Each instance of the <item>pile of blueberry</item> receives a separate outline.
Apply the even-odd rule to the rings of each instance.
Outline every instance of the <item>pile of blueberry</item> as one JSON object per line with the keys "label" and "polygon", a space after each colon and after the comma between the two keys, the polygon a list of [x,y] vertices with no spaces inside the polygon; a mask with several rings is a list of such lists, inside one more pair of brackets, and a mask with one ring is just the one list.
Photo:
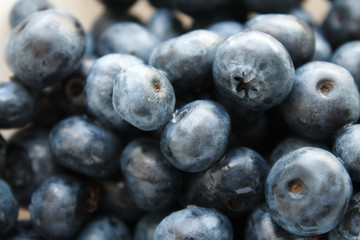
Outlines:
{"label": "pile of blueberry", "polygon": [[[10,17],[13,29],[6,42],[4,57],[14,76],[0,87],[0,129],[19,129],[10,139],[0,138],[0,240],[164,240],[230,240],[234,239],[259,240],[306,240],[315,239],[348,240],[360,239],[360,78],[360,0],[335,0],[323,24],[319,26],[301,6],[303,0],[148,0],[157,10],[148,23],[141,23],[127,12],[136,0],[101,0],[107,10],[94,24],[91,32],[85,32],[80,22],[69,13],[55,9],[48,0],[20,0],[13,6]],[[180,11],[192,17],[194,25],[188,30],[178,17]],[[31,220],[17,221],[20,207],[29,209]]]}

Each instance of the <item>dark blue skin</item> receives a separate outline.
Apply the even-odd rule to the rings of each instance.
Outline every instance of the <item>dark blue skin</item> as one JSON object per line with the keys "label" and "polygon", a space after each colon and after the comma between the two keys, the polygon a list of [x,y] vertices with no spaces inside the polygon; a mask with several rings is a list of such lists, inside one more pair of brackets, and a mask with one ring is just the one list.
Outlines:
{"label": "dark blue skin", "polygon": [[360,135],[360,124],[355,124],[353,125],[347,126],[339,131],[337,135],[333,144],[333,153],[342,160],[343,163],[350,175],[353,181],[360,182],[360,151],[359,147]]}
{"label": "dark blue skin", "polygon": [[0,129],[9,128],[23,127],[30,122],[36,117],[37,109],[37,102],[32,92],[20,83],[16,81],[11,81],[0,84],[0,97],[1,95],[0,104]]}
{"label": "dark blue skin", "polygon": [[164,41],[178,36],[184,33],[185,30],[183,28],[180,21],[177,19],[173,11],[169,9],[165,8],[162,8],[158,9],[147,23],[147,28],[153,33],[161,40]]}
{"label": "dark blue skin", "polygon": [[165,239],[169,240],[186,239],[202,239],[233,240],[233,229],[231,223],[227,217],[216,210],[191,205],[184,209],[172,213],[161,221],[159,225],[155,229],[152,240],[156,240]]}
{"label": "dark blue skin", "polygon": [[356,40],[360,38],[360,1],[356,0],[338,0],[333,2],[324,22],[322,26],[322,29],[326,38],[331,44],[334,48],[334,49],[344,43],[352,40]]}
{"label": "dark blue skin", "polygon": [[329,236],[328,240],[339,240],[337,239],[346,240],[352,240],[359,239],[360,235],[360,225],[359,227],[360,219],[360,193],[355,193],[357,194],[354,194],[350,201],[349,206],[347,209],[345,214],[340,224],[333,230],[328,234]]}
{"label": "dark blue skin", "polygon": [[17,221],[18,213],[18,202],[13,194],[11,189],[10,187],[4,180],[0,179],[0,236],[5,234],[7,233],[15,227]]}
{"label": "dark blue skin", "polygon": [[120,163],[122,172],[131,194],[137,206],[146,211],[153,212],[169,208],[175,201],[180,188],[181,177],[179,172],[167,164],[159,149],[158,141],[148,138],[140,138],[132,141],[125,147],[121,157]]}
{"label": "dark blue skin", "polygon": [[295,8],[301,7],[300,6],[300,2],[301,4],[302,0],[277,0],[273,1],[261,0],[245,0],[244,2],[246,7],[249,11],[253,11],[263,13],[280,13],[287,12]]}
{"label": "dark blue skin", "polygon": [[273,150],[269,159],[270,164],[272,165],[282,157],[287,154],[297,149],[304,147],[313,147],[322,148],[329,151],[330,149],[324,143],[315,141],[300,137],[289,137],[280,142]]}
{"label": "dark blue skin", "polygon": [[118,157],[120,156],[122,145],[121,141],[118,136],[109,130],[95,123],[90,119],[84,116],[73,116],[60,121],[51,131],[49,137],[51,149],[57,160],[58,164],[79,173],[96,178],[108,177],[118,171]]}
{"label": "dark blue skin", "polygon": [[180,170],[190,172],[199,172],[208,168],[217,161],[218,161],[225,151],[228,143],[230,132],[230,118],[224,107],[214,101],[208,100],[196,100],[184,106],[175,112],[171,121],[166,126],[161,136],[160,143],[162,153],[171,165]]}
{"label": "dark blue skin", "polygon": [[20,205],[28,207],[33,191],[39,186],[41,182],[55,173],[61,171],[55,162],[55,158],[51,151],[49,143],[49,131],[44,129],[28,128],[18,132],[9,139],[6,160],[3,173],[3,177],[9,184],[12,187],[14,194],[18,200]]}
{"label": "dark blue skin", "polygon": [[229,21],[220,21],[210,25],[210,26],[207,27],[207,30],[213,31],[223,38],[224,39],[230,36],[240,32],[244,30],[244,25],[236,21],[232,21],[228,20]]}
{"label": "dark blue skin", "polygon": [[205,30],[195,30],[166,41],[155,48],[151,55],[149,63],[156,68],[164,71],[176,90],[187,90],[191,89],[195,86],[201,85],[203,81],[210,81],[211,71],[215,53],[217,47],[221,41],[221,37],[217,34],[211,31]]}
{"label": "dark blue skin", "polygon": [[304,65],[296,70],[296,73],[294,85],[289,95],[281,105],[282,114],[290,128],[302,136],[315,140],[330,140],[340,128],[349,123],[354,123],[358,121],[360,114],[360,102],[358,89],[353,78],[349,72],[344,68],[335,64],[327,62],[314,61]]}
{"label": "dark blue skin", "polygon": [[87,187],[79,180],[73,177],[62,175],[51,177],[42,182],[39,188],[33,193],[29,207],[32,224],[37,233],[46,239],[51,239],[55,240],[60,239],[70,239],[74,237],[80,229],[87,215],[87,211],[89,195]]}
{"label": "dark blue skin", "polygon": [[112,179],[101,180],[100,185],[101,188],[100,193],[101,193],[99,201],[98,210],[101,214],[114,215],[118,217],[127,222],[133,223],[138,221],[142,215],[143,215],[144,211],[137,207],[132,196],[130,195],[128,184],[124,180]]}
{"label": "dark blue skin", "polygon": [[18,0],[16,4],[12,7],[10,14],[10,23],[13,29],[15,27],[22,22],[22,21],[33,13],[54,8],[54,6],[47,0]]}
{"label": "dark blue skin", "polygon": [[270,168],[266,160],[253,150],[245,147],[238,147],[228,151],[221,160],[205,171],[200,173],[197,178],[197,194],[200,202],[205,206],[219,209],[228,215],[226,216],[238,217],[243,216],[264,201],[264,185],[267,174]]}
{"label": "dark blue skin", "polygon": [[86,80],[86,84],[84,90],[85,102],[88,110],[91,115],[95,116],[97,120],[115,129],[123,129],[129,126],[123,118],[122,119],[114,109],[112,105],[113,87],[117,74],[129,66],[143,63],[143,61],[135,56],[124,54],[109,54],[99,58],[98,58],[90,69],[89,73]]}
{"label": "dark blue skin", "polygon": [[133,65],[120,72],[116,77],[113,87],[112,106],[119,116],[137,128],[144,131],[150,131],[158,129],[165,125],[171,118],[174,111],[176,98],[174,90],[170,82],[164,73],[151,66],[145,65]]}
{"label": "dark blue skin", "polygon": [[33,14],[19,25],[13,29],[7,40],[5,47],[5,56],[7,64],[17,77],[25,84],[35,88],[42,88],[53,85],[65,78],[75,71],[79,65],[84,53],[86,43],[84,30],[78,20],[67,12],[56,10],[45,10]]}
{"label": "dark blue skin", "polygon": [[311,60],[314,54],[315,46],[315,37],[313,32],[310,26],[306,22],[299,18],[293,15],[287,14],[263,14],[255,17],[246,22],[245,28],[249,30],[258,31],[264,32],[271,35],[283,44],[288,51],[296,68],[307,62]]}
{"label": "dark blue skin", "polygon": [[34,229],[31,223],[31,221],[25,220],[23,221],[18,221],[15,227],[15,229],[8,234],[6,235],[5,240],[44,240]]}
{"label": "dark blue skin", "polygon": [[158,211],[160,212],[149,213],[143,216],[137,223],[134,231],[134,235],[133,240],[152,240],[153,234],[158,224],[167,216],[172,212],[166,211]]}
{"label": "dark blue skin", "polygon": [[256,31],[246,31],[234,35],[224,40],[217,49],[213,65],[213,75],[217,89],[223,97],[228,99],[239,107],[243,107],[249,110],[267,110],[277,105],[284,100],[289,93],[293,85],[295,70],[289,53],[281,43],[268,34]]}
{"label": "dark blue skin", "polygon": [[135,22],[120,22],[111,26],[104,31],[101,35],[97,44],[97,53],[101,56],[112,53],[119,53],[130,54],[140,58],[146,63],[149,61],[150,54],[157,45],[161,42],[159,38],[148,29],[139,24]]}
{"label": "dark blue skin", "polygon": [[123,221],[119,218],[109,215],[105,215],[96,218],[89,222],[80,232],[76,240],[117,240],[115,239],[124,240],[132,240],[130,231]]}
{"label": "dark blue skin", "polygon": [[358,87],[360,87],[360,71],[359,67],[360,63],[360,56],[359,58],[360,50],[360,40],[355,40],[353,41],[347,42],[340,46],[336,50],[333,54],[330,61],[345,68],[352,74]]}
{"label": "dark blue skin", "polygon": [[334,155],[327,151],[319,148],[308,147],[304,147],[291,152],[278,160],[273,166],[268,174],[265,186],[265,195],[270,214],[273,220],[288,232],[298,235],[307,236],[322,234],[334,229],[340,222],[345,212],[352,194],[352,185],[350,177],[344,166]]}
{"label": "dark blue skin", "polygon": [[328,41],[319,30],[313,29],[315,37],[315,51],[311,61],[330,61],[332,54],[332,48],[329,42]]}

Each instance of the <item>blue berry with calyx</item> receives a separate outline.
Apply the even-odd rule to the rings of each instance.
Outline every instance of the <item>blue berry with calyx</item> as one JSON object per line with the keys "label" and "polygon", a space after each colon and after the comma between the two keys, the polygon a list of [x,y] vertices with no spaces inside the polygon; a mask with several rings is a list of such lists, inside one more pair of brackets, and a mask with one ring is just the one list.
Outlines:
{"label": "blue berry with calyx", "polygon": [[172,213],[163,219],[155,229],[152,240],[157,240],[166,239],[170,240],[183,239],[206,239],[229,240],[233,240],[233,228],[230,221],[226,216],[214,209],[200,207],[191,205],[184,209]]}
{"label": "blue berry with calyx", "polygon": [[31,87],[38,88],[44,88],[53,85],[57,83],[71,74],[77,69],[84,54],[86,41],[84,30],[79,21],[73,16],[66,12],[58,10],[45,10],[33,14],[27,18],[16,27],[12,31],[7,40],[5,46],[5,57],[8,65],[20,81]]}
{"label": "blue berry with calyx", "polygon": [[346,69],[338,65],[327,62],[315,61],[306,64],[297,69],[293,88],[287,98],[281,103],[281,111],[284,118],[290,128],[300,135],[315,140],[329,141],[333,137],[337,130],[350,123],[355,123],[359,120],[360,112],[360,98],[358,89],[352,76]]}
{"label": "blue berry with calyx", "polygon": [[360,140],[360,124],[355,124],[353,125],[347,126],[340,130],[336,136],[333,146],[333,152],[337,157],[341,159],[343,163],[350,175],[353,181],[360,182],[360,149],[358,148],[358,144]]}
{"label": "blue berry with calyx", "polygon": [[211,77],[212,65],[217,47],[222,40],[219,35],[211,31],[202,29],[200,30],[194,30],[174,38],[165,41],[154,49],[150,57],[149,64],[158,69],[163,70],[176,90],[187,90],[191,89],[195,86],[200,86],[205,81],[211,81]]}
{"label": "blue berry with calyx", "polygon": [[269,165],[265,159],[258,153],[251,149],[243,147],[237,147],[228,151],[221,160],[205,171],[200,173],[197,178],[197,194],[199,199],[199,203],[204,204],[204,206],[216,208],[227,214],[227,216],[236,217],[241,217],[248,213],[264,201],[264,186],[266,177],[269,170]]}
{"label": "blue berry with calyx", "polygon": [[140,138],[132,141],[124,148],[120,162],[122,173],[128,186],[130,192],[137,206],[146,211],[153,212],[166,209],[170,207],[174,204],[180,188],[181,178],[179,171],[169,165],[162,155],[157,141],[149,138]]}
{"label": "blue berry with calyx", "polygon": [[71,116],[57,123],[52,129],[49,136],[50,146],[52,151],[56,158],[56,162],[60,165],[82,174],[93,177],[98,178],[111,176],[113,174],[119,169],[118,164],[118,159],[120,156],[122,145],[120,138],[116,134],[100,125],[97,124],[92,120],[85,116]]}
{"label": "blue berry with calyx", "polygon": [[124,129],[130,125],[122,118],[119,115],[114,109],[112,104],[113,88],[116,76],[123,70],[128,67],[133,65],[142,64],[142,60],[134,56],[125,54],[109,54],[97,59],[92,66],[87,76],[84,91],[84,95],[85,103],[90,114],[94,116],[96,119],[112,128],[119,129]]}
{"label": "blue berry with calyx", "polygon": [[18,0],[14,6],[12,8],[10,14],[10,23],[12,28],[16,27],[19,24],[25,19],[35,12],[46,10],[54,8],[54,6],[47,0]]}
{"label": "blue berry with calyx", "polygon": [[34,94],[26,87],[18,81],[13,80],[0,84],[0,97],[1,95],[0,104],[0,129],[22,127],[34,120],[36,116],[38,108],[37,101]]}
{"label": "blue berry with calyx", "polygon": [[289,93],[293,85],[295,72],[292,60],[288,52],[280,42],[271,36],[265,33],[257,31],[246,31],[231,36],[223,41],[217,48],[213,65],[213,75],[217,89],[223,97],[228,99],[239,106],[252,110],[267,110],[281,103]]}
{"label": "blue berry with calyx", "polygon": [[53,176],[43,181],[37,190],[33,193],[29,207],[31,215],[31,221],[34,228],[39,235],[46,239],[71,239],[75,236],[82,226],[87,216],[88,201],[90,194],[86,185],[77,178],[65,175],[60,175],[56,176]]}
{"label": "blue berry with calyx", "polygon": [[180,170],[190,172],[199,172],[208,168],[217,161],[218,161],[225,151],[229,140],[230,132],[230,118],[225,108],[216,102],[209,100],[196,100],[185,105],[175,112],[172,119],[167,124],[161,136],[160,143],[162,153],[171,165]]}
{"label": "blue berry with calyx", "polygon": [[18,202],[13,194],[11,189],[10,187],[4,180],[0,179],[0,232],[0,236],[5,234],[7,233],[15,227],[17,221],[18,213]]}
{"label": "blue berry with calyx", "polygon": [[169,121],[174,111],[176,98],[173,87],[165,74],[157,69],[150,66],[141,64],[127,67],[116,76],[113,87],[112,106],[119,116],[127,121],[132,125],[144,131],[150,131],[159,129]]}
{"label": "blue berry with calyx", "polygon": [[315,37],[312,29],[306,22],[299,18],[293,15],[287,14],[263,14],[255,17],[246,22],[245,27],[247,30],[258,31],[264,32],[272,36],[282,43],[289,53],[296,68],[307,62],[311,60],[314,54],[315,46]]}
{"label": "blue berry with calyx", "polygon": [[349,175],[342,163],[331,153],[323,149],[310,147],[304,147],[291,152],[278,160],[271,169],[267,177],[265,185],[265,196],[271,218],[278,224],[287,231],[296,235],[307,236],[322,234],[330,231],[338,225],[344,215],[349,203],[352,193],[352,183]]}
{"label": "blue berry with calyx", "polygon": [[119,218],[114,216],[108,215],[104,215],[93,219],[81,230],[76,240],[87,240],[91,239],[112,240],[118,239],[125,240],[131,240],[131,234],[129,229],[125,223]]}

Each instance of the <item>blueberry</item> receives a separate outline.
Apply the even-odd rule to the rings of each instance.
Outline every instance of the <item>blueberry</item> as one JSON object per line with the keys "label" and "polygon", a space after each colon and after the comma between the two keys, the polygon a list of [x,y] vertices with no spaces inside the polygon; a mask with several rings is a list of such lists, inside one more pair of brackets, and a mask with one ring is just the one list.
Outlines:
{"label": "blueberry", "polygon": [[33,13],[54,8],[52,4],[47,0],[18,0],[16,4],[12,7],[10,14],[10,23],[13,29],[15,27],[28,17]]}
{"label": "blueberry", "polygon": [[207,239],[228,240],[233,239],[233,229],[231,223],[227,217],[216,210],[194,206],[190,206],[186,208],[172,213],[161,221],[159,225],[155,229],[152,240],[169,239],[167,240],[184,239]]}
{"label": "blueberry", "polygon": [[209,77],[211,74],[212,65],[216,49],[221,40],[220,36],[211,31],[205,30],[195,30],[164,42],[154,49],[151,55],[149,63],[156,68],[165,71],[168,77],[175,89],[186,90],[190,89],[195,86],[199,86],[204,81],[209,81]]}
{"label": "blueberry", "polygon": [[276,222],[287,231],[297,235],[308,236],[325,233],[335,228],[340,222],[345,212],[352,194],[352,185],[350,177],[344,166],[334,155],[327,151],[319,148],[308,147],[304,147],[291,152],[279,159],[273,166],[268,174],[265,186],[265,195],[271,217]]}
{"label": "blueberry", "polygon": [[194,172],[199,172],[208,168],[218,160],[225,151],[229,139],[230,131],[230,118],[224,107],[214,101],[208,100],[196,100],[184,106],[176,111],[171,121],[166,126],[162,134],[160,142],[162,152],[171,165],[183,171]]}
{"label": "blueberry", "polygon": [[166,211],[157,211],[159,212],[149,213],[145,215],[137,222],[134,233],[134,237],[133,240],[152,240],[153,234],[158,224],[167,216],[172,212]]}
{"label": "blueberry", "polygon": [[12,30],[12,31],[6,42],[5,51],[6,62],[13,71],[19,80],[32,87],[39,88],[43,88],[54,84],[68,76],[76,70],[85,51],[85,34],[83,29],[78,20],[68,13],[60,10],[45,10],[33,14]]}
{"label": "blueberry", "polygon": [[217,49],[213,66],[213,75],[217,89],[223,97],[228,99],[239,106],[252,110],[265,110],[274,107],[284,100],[289,93],[293,84],[294,78],[294,68],[293,63],[288,52],[282,44],[274,38],[268,34],[256,31],[246,31],[234,35],[224,40]]}
{"label": "blueberry", "polygon": [[333,146],[333,153],[342,160],[343,163],[350,175],[353,181],[360,182],[360,149],[358,148],[358,144],[360,140],[360,124],[356,124],[345,127],[337,134]]}
{"label": "blueberry", "polygon": [[6,159],[3,176],[12,188],[15,195],[21,205],[26,206],[29,204],[33,191],[39,186],[41,182],[50,176],[59,171],[59,167],[55,163],[55,158],[50,148],[48,139],[49,131],[44,129],[28,128],[20,131],[15,134],[9,139]]}
{"label": "blueberry", "polygon": [[87,215],[87,202],[89,195],[87,188],[81,181],[73,177],[62,175],[57,176],[53,176],[45,180],[33,194],[29,208],[31,215],[31,219],[33,226],[37,233],[46,239],[71,239],[80,229]]}
{"label": "blueberry", "polygon": [[10,187],[4,180],[0,179],[0,232],[0,236],[5,234],[9,232],[16,225],[18,214],[18,203],[12,192],[12,191]]}
{"label": "blueberry", "polygon": [[349,72],[344,68],[335,64],[327,62],[319,62],[315,61],[304,65],[296,70],[296,75],[294,85],[289,95],[282,104],[281,109],[284,118],[290,127],[296,132],[302,136],[316,140],[327,140],[331,139],[338,129],[349,123],[354,123],[358,121],[360,114],[360,105],[359,92],[353,78]]}
{"label": "blueberry", "polygon": [[111,26],[104,31],[101,35],[97,44],[97,50],[98,54],[102,56],[107,54],[114,53],[119,53],[130,54],[140,58],[147,63],[149,59],[150,55],[152,51],[160,42],[157,36],[155,35],[146,28],[139,24],[134,22],[120,22]]}
{"label": "blueberry", "polygon": [[348,207],[344,216],[342,219],[340,224],[333,230],[329,233],[329,240],[339,240],[337,239],[346,240],[354,240],[359,238],[360,234],[360,213],[359,215],[360,207],[360,193],[355,193],[357,194],[354,194],[350,201],[349,207]]}
{"label": "blueberry", "polygon": [[215,32],[224,39],[230,36],[238,33],[244,30],[244,26],[240,23],[236,21],[232,21],[228,20],[230,21],[220,21],[210,25],[210,26],[207,27],[207,30],[213,31]]}
{"label": "blueberry", "polygon": [[16,81],[11,81],[0,84],[0,97],[1,95],[0,104],[0,128],[8,128],[23,127],[30,122],[35,119],[37,111],[37,102],[33,93],[30,91],[20,83]]}
{"label": "blueberry", "polygon": [[160,39],[163,41],[176,37],[180,35],[185,31],[182,26],[180,21],[177,19],[175,14],[172,10],[165,8],[161,8],[156,11],[147,24],[147,28],[152,32]]}
{"label": "blueberry", "polygon": [[299,18],[293,15],[287,14],[263,14],[255,17],[251,19],[245,24],[245,28],[249,30],[258,31],[264,32],[269,34],[275,38],[283,44],[288,51],[294,63],[295,67],[298,67],[307,62],[310,61],[314,54],[315,46],[315,37],[313,32],[310,26],[306,22]]}
{"label": "blueberry", "polygon": [[171,118],[175,105],[175,94],[172,86],[164,73],[150,66],[144,65],[135,65],[127,68],[122,71],[116,76],[113,88],[113,92],[112,103],[114,110],[118,113],[120,117],[124,119],[134,126],[144,131],[149,131],[158,129],[167,123]]}
{"label": "blueberry", "polygon": [[197,191],[202,203],[206,206],[216,208],[221,210],[229,216],[238,217],[245,215],[264,201],[264,185],[267,174],[269,170],[269,166],[265,159],[252,149],[241,147],[237,147],[228,151],[221,160],[205,171],[200,173],[197,178]]}
{"label": "blueberry", "polygon": [[49,136],[51,149],[56,158],[57,161],[60,165],[85,175],[93,177],[106,177],[111,175],[118,171],[118,166],[117,162],[120,155],[122,145],[119,137],[109,130],[95,123],[87,117],[77,116],[73,116],[60,121],[51,131]]}
{"label": "blueberry", "polygon": [[331,62],[332,62],[343,67],[349,71],[352,75],[353,76],[358,87],[360,87],[360,71],[359,67],[360,63],[360,56],[359,58],[360,50],[360,40],[355,40],[353,41],[347,42],[337,48],[331,58]]}
{"label": "blueberry", "polygon": [[86,80],[86,84],[84,90],[85,102],[89,113],[97,118],[101,122],[113,128],[119,129],[123,129],[128,126],[127,122],[122,118],[118,114],[114,109],[112,103],[113,87],[117,74],[129,66],[143,63],[143,61],[137,57],[125,54],[109,54],[97,59],[92,66]]}
{"label": "blueberry", "polygon": [[171,206],[175,202],[180,185],[180,175],[178,171],[166,164],[166,162],[160,151],[158,141],[146,138],[142,138],[133,140],[125,147],[120,161],[122,173],[137,206],[143,210],[152,212],[165,209]]}
{"label": "blueberry", "polygon": [[96,218],[91,221],[80,231],[79,236],[75,240],[87,240],[91,239],[112,240],[118,239],[125,240],[130,240],[131,238],[130,230],[128,228],[122,220],[116,217],[112,216],[108,216],[104,215],[106,216],[101,216]]}
{"label": "blueberry", "polygon": [[338,0],[333,2],[331,8],[326,17],[322,27],[325,36],[334,48],[348,41],[360,39],[360,1],[356,0]]}

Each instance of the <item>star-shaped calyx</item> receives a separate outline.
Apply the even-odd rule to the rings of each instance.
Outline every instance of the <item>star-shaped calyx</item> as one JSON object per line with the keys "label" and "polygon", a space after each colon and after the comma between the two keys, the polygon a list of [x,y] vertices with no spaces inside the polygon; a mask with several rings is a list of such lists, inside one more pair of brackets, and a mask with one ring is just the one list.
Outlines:
{"label": "star-shaped calyx", "polygon": [[238,93],[242,93],[240,92],[244,91],[244,98],[247,99],[249,98],[249,91],[253,91],[257,92],[259,90],[255,87],[254,87],[252,82],[253,79],[247,82],[244,81],[246,80],[242,77],[238,76],[234,76],[233,79],[238,82],[238,85],[236,86],[236,90]]}

